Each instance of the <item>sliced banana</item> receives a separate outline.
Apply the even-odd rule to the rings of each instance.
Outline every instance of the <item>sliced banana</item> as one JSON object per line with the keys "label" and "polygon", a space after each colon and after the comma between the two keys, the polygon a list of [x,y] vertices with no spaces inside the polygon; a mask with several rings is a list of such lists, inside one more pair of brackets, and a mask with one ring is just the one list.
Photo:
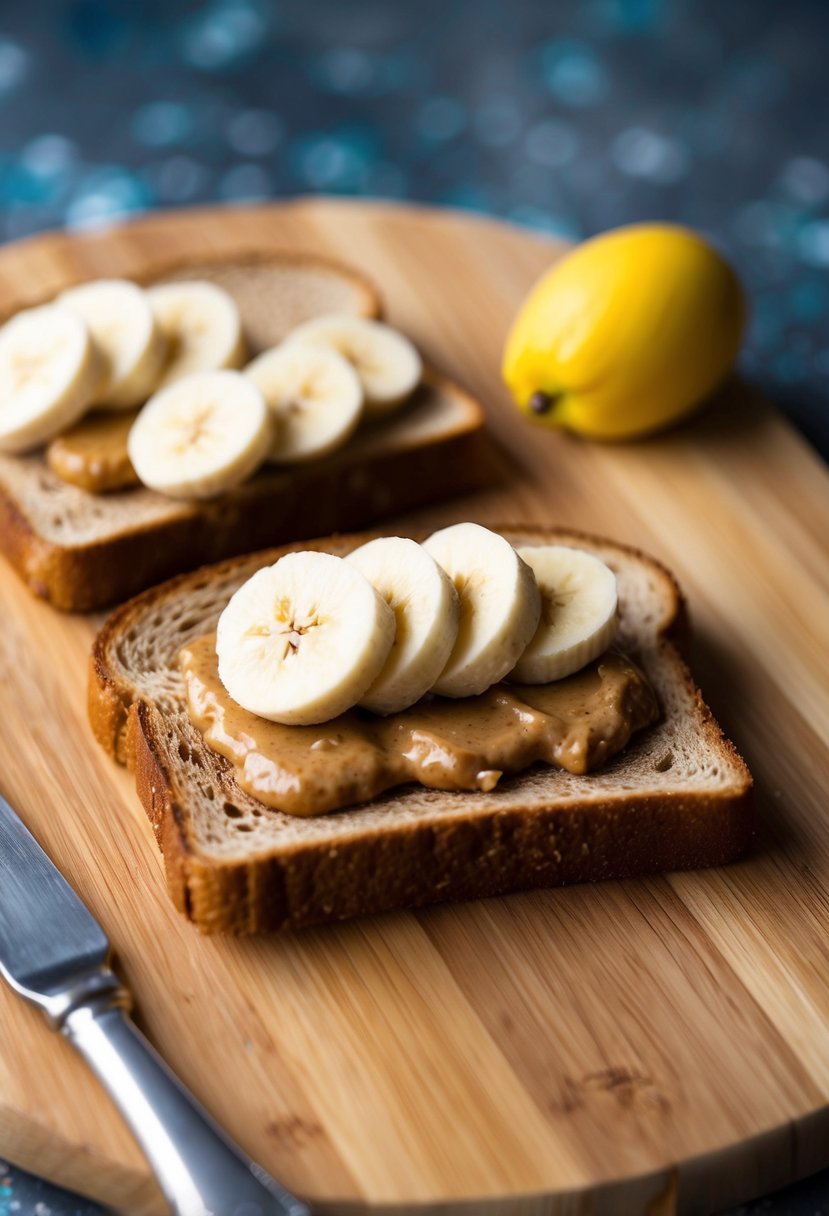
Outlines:
{"label": "sliced banana", "polygon": [[103,370],[103,361],[83,319],[74,312],[58,305],[48,305],[20,312],[0,330],[0,451],[21,453],[41,445],[76,422],[89,407]]}
{"label": "sliced banana", "polygon": [[307,725],[328,721],[356,704],[383,668],[394,640],[395,618],[392,610],[355,566],[331,554],[310,551],[287,554],[272,566],[259,570],[231,597],[218,622],[216,647],[220,677],[230,696],[246,710],[267,719],[290,725]]}
{"label": "sliced banana", "polygon": [[254,472],[269,454],[273,440],[273,425],[270,413],[262,395],[252,382],[239,372],[220,370],[194,374],[171,385],[155,394],[138,415],[128,437],[128,455],[137,475],[146,486],[172,497],[201,498],[211,497],[238,484]]}
{"label": "sliced banana", "polygon": [[450,697],[477,695],[506,676],[513,668],[535,633],[541,613],[540,593],[531,569],[503,537],[475,523],[462,523],[437,531],[425,541],[423,547],[447,573],[454,584],[460,600],[460,619],[458,636],[446,666],[433,687],[433,692]]}
{"label": "sliced banana", "polygon": [[277,463],[293,463],[321,457],[342,445],[356,429],[362,413],[364,396],[359,377],[349,362],[329,348],[298,344],[281,346],[265,352],[245,368],[245,373],[259,389],[276,418],[276,437],[270,459]]}
{"label": "sliced banana", "polygon": [[234,299],[225,291],[210,282],[193,280],[167,283],[148,289],[147,294],[157,322],[168,344],[168,354],[158,387],[164,387],[193,372],[242,367],[246,354],[240,314]]}
{"label": "sliced banana", "polygon": [[369,581],[393,610],[396,623],[394,643],[382,671],[361,700],[360,706],[380,714],[388,714],[402,710],[413,704],[430,690],[446,665],[458,634],[460,610],[457,593],[449,577],[426,551],[412,540],[398,537],[382,537],[369,542],[353,551],[347,558]]}
{"label": "sliced banana", "polygon": [[422,361],[414,345],[400,332],[381,322],[344,314],[326,314],[303,323],[289,334],[286,342],[319,345],[332,348],[348,360],[357,371],[365,392],[365,407],[367,415],[382,415],[392,410],[406,399],[418,385],[422,375]]}
{"label": "sliced banana", "polygon": [[591,553],[562,546],[521,547],[518,554],[532,569],[541,592],[542,612],[537,631],[509,676],[512,681],[531,684],[542,684],[563,678],[581,669],[605,651],[613,640],[617,623],[617,588],[615,575],[601,560]]}
{"label": "sliced banana", "polygon": [[146,294],[133,283],[125,280],[101,280],[75,286],[60,295],[59,303],[77,312],[87,324],[93,339],[103,355],[105,366],[102,380],[96,391],[94,405],[113,409],[127,409],[144,403],[156,387],[167,354],[167,345]]}

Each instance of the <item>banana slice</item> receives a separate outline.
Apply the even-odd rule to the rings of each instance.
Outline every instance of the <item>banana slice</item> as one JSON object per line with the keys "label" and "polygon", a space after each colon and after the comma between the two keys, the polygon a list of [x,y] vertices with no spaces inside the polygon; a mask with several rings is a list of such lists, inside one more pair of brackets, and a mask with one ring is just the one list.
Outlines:
{"label": "banana slice", "polygon": [[63,430],[72,426],[89,408],[103,369],[103,361],[84,321],[75,312],[57,305],[47,305],[20,312],[0,330],[0,451],[21,453],[41,445]]}
{"label": "banana slice", "polygon": [[166,357],[167,345],[146,294],[133,283],[125,280],[99,280],[74,287],[61,294],[58,302],[82,316],[104,358],[105,368],[102,380],[96,391],[94,404],[111,409],[128,409],[144,403],[156,387]]}
{"label": "banana slice", "polygon": [[246,354],[240,315],[236,303],[228,293],[212,283],[203,281],[182,281],[158,285],[148,290],[147,294],[157,322],[168,344],[168,358],[157,387],[164,387],[185,376],[195,372],[242,367]]}
{"label": "banana slice", "polygon": [[394,643],[382,670],[359,704],[375,713],[388,714],[407,708],[427,693],[443,671],[458,635],[460,609],[457,594],[449,577],[426,551],[411,539],[384,536],[355,549],[346,559],[364,575],[393,610],[396,623]]}
{"label": "banana slice", "polygon": [[422,361],[415,347],[405,336],[384,323],[345,314],[326,314],[303,323],[289,334],[286,342],[326,346],[335,350],[347,359],[357,371],[365,392],[365,407],[367,415],[379,416],[391,411],[409,397],[422,377]]}
{"label": "banana slice", "polygon": [[348,361],[331,349],[297,344],[280,346],[262,354],[247,367],[244,374],[259,388],[277,421],[277,435],[270,459],[278,463],[293,463],[320,457],[342,445],[357,427],[363,408],[363,390],[357,373]]}
{"label": "banana slice", "polygon": [[395,613],[358,570],[341,558],[321,552],[295,552],[258,571],[233,595],[218,621],[216,646],[219,675],[230,696],[247,710],[266,719],[290,725],[307,725],[328,721],[356,705],[384,666],[395,636]]}
{"label": "banana slice", "polygon": [[238,372],[220,370],[194,374],[171,385],[155,394],[141,411],[130,431],[127,444],[129,457],[137,475],[146,486],[172,497],[201,498],[211,497],[238,484],[254,472],[269,454],[273,440],[273,425],[270,412],[260,392],[248,379]]}
{"label": "banana slice", "polygon": [[460,617],[458,637],[445,668],[432,688],[442,696],[459,697],[479,694],[508,674],[535,634],[541,611],[540,593],[531,569],[503,537],[477,524],[462,523],[437,531],[425,541],[423,547],[447,573],[454,584],[460,599]]}
{"label": "banana slice", "polygon": [[598,558],[587,552],[562,546],[539,546],[518,549],[519,555],[532,568],[542,596],[542,612],[537,631],[509,676],[512,681],[530,684],[547,683],[573,674],[604,652],[613,640],[617,623],[617,590],[615,574]]}

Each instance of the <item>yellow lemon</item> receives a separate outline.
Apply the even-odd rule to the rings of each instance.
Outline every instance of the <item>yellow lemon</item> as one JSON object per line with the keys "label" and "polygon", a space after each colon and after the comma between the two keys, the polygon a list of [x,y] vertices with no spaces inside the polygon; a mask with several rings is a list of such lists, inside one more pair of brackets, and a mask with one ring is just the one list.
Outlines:
{"label": "yellow lemon", "polygon": [[519,312],[508,335],[503,358],[503,376],[520,409],[546,423],[570,429],[593,439],[624,439],[661,429],[690,412],[725,377],[739,350],[745,322],[744,294],[732,269],[715,250],[691,230],[669,225],[638,225],[613,231],[587,241],[552,267],[533,288]]}

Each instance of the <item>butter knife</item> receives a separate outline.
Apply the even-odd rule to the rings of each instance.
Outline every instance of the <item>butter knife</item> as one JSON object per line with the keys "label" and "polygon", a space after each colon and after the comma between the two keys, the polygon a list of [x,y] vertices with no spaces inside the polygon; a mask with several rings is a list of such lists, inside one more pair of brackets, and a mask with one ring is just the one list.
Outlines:
{"label": "butter knife", "polygon": [[131,996],[108,965],[109,943],[101,927],[0,794],[0,973],[16,992],[42,1010],[50,1027],[64,1036],[86,1060],[119,1109],[146,1156],[175,1216],[309,1216],[309,1209],[280,1186],[229,1139],[170,1070],[130,1019]]}

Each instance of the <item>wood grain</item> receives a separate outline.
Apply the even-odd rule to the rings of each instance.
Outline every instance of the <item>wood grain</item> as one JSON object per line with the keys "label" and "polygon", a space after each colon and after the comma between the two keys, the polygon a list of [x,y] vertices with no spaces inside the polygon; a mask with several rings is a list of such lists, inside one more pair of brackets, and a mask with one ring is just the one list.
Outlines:
{"label": "wood grain", "polygon": [[[269,208],[154,216],[111,234],[42,237],[0,252],[0,297],[57,288],[81,270],[110,275],[139,271],[148,258],[268,244],[332,254],[355,262],[381,285],[391,316],[432,360],[480,396],[501,447],[490,490],[419,514],[416,523],[441,524],[466,518],[578,526],[645,547],[674,568],[689,596],[696,632],[696,673],[716,713],[746,756],[757,780],[763,829],[755,856],[723,870],[438,907],[280,938],[228,941],[200,938],[171,908],[148,824],[125,774],[96,750],[84,718],[85,661],[95,619],[64,617],[35,601],[5,568],[0,572],[4,628],[0,637],[0,771],[3,790],[107,928],[145,1030],[201,1100],[254,1157],[328,1213],[364,1210],[614,1216],[705,1214],[829,1164],[829,819],[826,811],[829,481],[824,466],[775,409],[742,385],[731,385],[701,417],[663,437],[622,447],[591,445],[520,422],[499,382],[498,359],[507,323],[529,285],[560,249],[517,230],[460,214],[321,200]],[[0,1154],[128,1212],[157,1213],[164,1209],[140,1154],[94,1081],[36,1014],[3,990],[0,994]]]}

